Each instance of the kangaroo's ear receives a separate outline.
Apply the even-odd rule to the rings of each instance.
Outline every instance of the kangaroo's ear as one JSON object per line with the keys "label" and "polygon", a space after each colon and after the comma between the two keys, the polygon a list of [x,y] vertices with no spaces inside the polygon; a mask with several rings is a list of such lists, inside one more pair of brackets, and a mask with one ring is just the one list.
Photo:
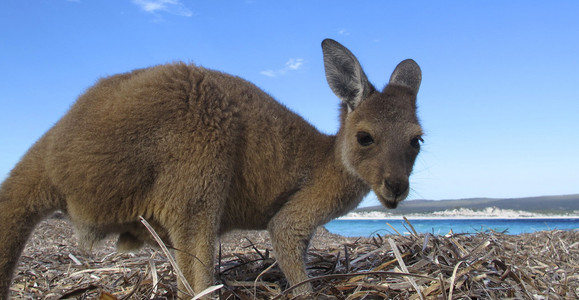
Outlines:
{"label": "kangaroo's ear", "polygon": [[398,65],[393,72],[390,79],[389,84],[403,86],[412,89],[413,93],[417,94],[421,83],[422,75],[421,69],[415,61],[411,59],[407,59],[398,64]]}
{"label": "kangaroo's ear", "polygon": [[356,57],[346,48],[337,42],[330,39],[325,39],[322,43],[322,47],[324,60],[325,70],[327,80],[332,90],[343,102],[347,104],[349,111],[354,110],[362,100],[366,98],[375,88],[369,82]]}

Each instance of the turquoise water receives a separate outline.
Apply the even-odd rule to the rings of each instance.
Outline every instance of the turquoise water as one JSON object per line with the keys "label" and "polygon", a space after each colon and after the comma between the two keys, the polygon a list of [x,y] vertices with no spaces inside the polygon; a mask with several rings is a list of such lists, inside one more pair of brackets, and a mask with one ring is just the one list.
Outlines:
{"label": "turquoise water", "polygon": [[[430,233],[440,235],[446,235],[451,229],[455,233],[473,233],[493,230],[510,234],[530,233],[538,231],[559,229],[564,230],[570,230],[579,229],[579,218],[567,218],[555,219],[551,218],[539,219],[531,219],[415,219],[409,220],[415,230],[419,233]],[[369,220],[334,220],[329,222],[325,226],[330,232],[350,237],[357,236],[370,236],[374,234],[384,235],[397,233],[385,223],[388,223],[393,226],[399,233],[404,234],[411,231],[404,220],[377,220],[371,219]]]}

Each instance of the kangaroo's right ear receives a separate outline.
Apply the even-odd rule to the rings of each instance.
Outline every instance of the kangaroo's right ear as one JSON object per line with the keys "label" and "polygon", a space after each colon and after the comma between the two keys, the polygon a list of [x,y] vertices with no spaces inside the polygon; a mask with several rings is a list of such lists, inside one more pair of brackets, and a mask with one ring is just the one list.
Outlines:
{"label": "kangaroo's right ear", "polygon": [[422,74],[421,70],[419,66],[413,59],[407,59],[398,64],[391,76],[389,84],[399,85],[404,86],[410,89],[413,93],[417,94],[421,83],[422,78]]}
{"label": "kangaroo's right ear", "polygon": [[366,98],[375,88],[369,82],[356,57],[346,48],[334,40],[326,39],[322,43],[322,47],[324,60],[325,70],[327,80],[332,90],[348,107],[349,112],[354,110],[362,100]]}

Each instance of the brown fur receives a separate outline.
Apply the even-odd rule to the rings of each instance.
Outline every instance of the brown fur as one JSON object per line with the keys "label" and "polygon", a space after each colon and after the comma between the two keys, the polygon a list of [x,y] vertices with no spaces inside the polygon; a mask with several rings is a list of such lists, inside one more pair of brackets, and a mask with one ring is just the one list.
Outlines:
{"label": "brown fur", "polygon": [[[367,80],[356,58],[344,47],[331,39],[322,43],[328,81],[332,89],[342,100],[341,127],[336,136],[324,135],[255,86],[240,78],[182,63],[157,66],[103,79],[81,96],[69,112],[34,145],[16,166],[0,188],[0,297],[6,298],[12,275],[20,253],[36,223],[57,209],[66,212],[75,225],[82,244],[91,246],[109,234],[119,233],[118,246],[122,249],[130,249],[150,241],[149,234],[139,222],[139,215],[148,220],[166,241],[177,249],[177,262],[197,293],[213,283],[214,244],[220,234],[235,228],[254,229],[269,229],[280,265],[292,285],[306,279],[304,257],[313,230],[318,226],[353,209],[372,188],[387,207],[394,207],[408,194],[408,177],[419,149],[421,130],[416,115],[415,100],[421,78],[419,67],[411,59],[401,63],[382,92],[377,91]],[[305,284],[298,292],[309,291],[311,287]]]}

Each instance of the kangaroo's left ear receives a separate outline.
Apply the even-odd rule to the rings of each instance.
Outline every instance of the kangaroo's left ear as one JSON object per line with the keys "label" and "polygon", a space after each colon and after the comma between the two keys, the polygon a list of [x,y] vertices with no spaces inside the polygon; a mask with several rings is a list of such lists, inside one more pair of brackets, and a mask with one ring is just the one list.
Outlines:
{"label": "kangaroo's left ear", "polygon": [[407,87],[413,91],[413,93],[417,94],[421,83],[422,75],[421,69],[415,61],[411,59],[407,59],[398,64],[398,65],[393,72],[390,79],[389,84],[403,86]]}
{"label": "kangaroo's left ear", "polygon": [[334,40],[327,39],[322,42],[322,46],[326,76],[328,82],[332,90],[343,102],[347,104],[349,111],[354,110],[362,100],[366,98],[375,88],[369,82],[360,64],[354,55],[346,48]]}

